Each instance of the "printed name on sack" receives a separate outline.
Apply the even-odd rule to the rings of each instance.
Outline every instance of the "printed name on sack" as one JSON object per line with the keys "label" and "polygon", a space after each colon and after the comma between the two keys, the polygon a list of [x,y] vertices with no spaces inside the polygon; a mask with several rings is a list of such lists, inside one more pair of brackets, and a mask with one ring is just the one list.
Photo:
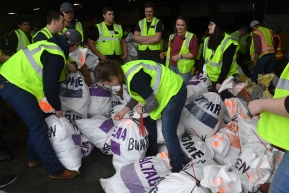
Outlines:
{"label": "printed name on sack", "polygon": [[209,101],[207,98],[202,95],[199,99],[196,100],[196,103],[200,104],[202,103],[206,103],[205,105],[206,109],[211,111],[212,112],[217,115],[219,115],[221,108],[222,107],[218,104],[213,104],[213,102]]}
{"label": "printed name on sack", "polygon": [[133,149],[140,151],[146,150],[148,148],[149,142],[148,136],[145,136],[145,138],[140,140],[141,141],[136,140],[132,138],[129,139],[128,150],[128,151],[135,150]]}
{"label": "printed name on sack", "polygon": [[70,85],[68,84],[73,85],[75,82],[75,87],[83,86],[83,79],[81,77],[77,77],[76,80],[74,77],[68,76],[68,77],[64,82],[65,85]]}
{"label": "printed name on sack", "polygon": [[139,163],[141,170],[143,173],[147,181],[150,186],[150,187],[154,186],[159,179],[162,177],[158,176],[156,169],[155,169],[152,161],[152,157],[148,157],[139,161]]}
{"label": "printed name on sack", "polygon": [[69,120],[76,121],[74,120],[82,119],[82,117],[74,114],[72,113],[70,114],[65,114],[64,116]]}
{"label": "printed name on sack", "polygon": [[242,169],[244,170],[241,171],[243,174],[250,169],[250,165],[248,165],[248,168],[246,162],[242,162],[242,159],[240,158],[238,158],[235,166],[239,171]]}
{"label": "printed name on sack", "polygon": [[53,126],[55,127],[51,126],[48,130],[48,134],[49,138],[55,137],[56,131],[56,125]]}
{"label": "printed name on sack", "polygon": [[117,127],[114,131],[112,135],[112,137],[116,138],[117,139],[122,139],[122,141],[125,141],[127,133],[127,129],[125,127],[124,129],[121,127]]}
{"label": "printed name on sack", "polygon": [[182,138],[181,141],[184,142],[183,145],[188,152],[188,153],[192,154],[189,156],[193,158],[193,159],[197,159],[197,157],[200,158],[205,155],[204,154],[202,151],[196,149],[195,146],[194,140],[193,142],[192,139],[189,135],[188,137]]}
{"label": "printed name on sack", "polygon": [[156,182],[155,187],[154,187],[147,193],[157,193],[159,190],[158,185],[159,185],[161,181],[165,179],[165,177],[162,177]]}

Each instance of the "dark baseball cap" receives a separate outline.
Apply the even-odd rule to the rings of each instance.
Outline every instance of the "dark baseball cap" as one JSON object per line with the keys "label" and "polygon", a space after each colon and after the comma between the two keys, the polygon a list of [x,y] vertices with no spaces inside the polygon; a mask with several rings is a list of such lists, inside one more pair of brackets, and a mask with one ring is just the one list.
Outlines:
{"label": "dark baseball cap", "polygon": [[60,7],[60,12],[63,12],[74,11],[73,5],[71,3],[65,2],[66,3],[62,3]]}
{"label": "dark baseball cap", "polygon": [[73,46],[74,45],[79,45],[83,46],[82,37],[81,35],[77,30],[73,29],[69,29],[64,32],[63,33],[63,34],[67,39],[68,44]]}

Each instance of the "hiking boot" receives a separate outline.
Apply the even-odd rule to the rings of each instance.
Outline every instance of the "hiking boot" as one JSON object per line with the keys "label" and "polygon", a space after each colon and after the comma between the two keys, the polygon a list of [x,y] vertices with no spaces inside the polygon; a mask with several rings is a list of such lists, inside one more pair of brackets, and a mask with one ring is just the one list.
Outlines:
{"label": "hiking boot", "polygon": [[77,171],[73,171],[66,169],[65,170],[62,174],[57,175],[53,175],[49,174],[50,178],[51,178],[66,179],[75,177],[76,176],[79,174]]}
{"label": "hiking boot", "polygon": [[18,177],[14,174],[10,174],[12,175],[0,176],[0,188],[4,187],[10,184],[16,180],[17,178]]}
{"label": "hiking boot", "polygon": [[28,164],[30,168],[34,168],[35,167],[41,163],[41,160],[39,159],[37,160],[32,162],[28,162]]}

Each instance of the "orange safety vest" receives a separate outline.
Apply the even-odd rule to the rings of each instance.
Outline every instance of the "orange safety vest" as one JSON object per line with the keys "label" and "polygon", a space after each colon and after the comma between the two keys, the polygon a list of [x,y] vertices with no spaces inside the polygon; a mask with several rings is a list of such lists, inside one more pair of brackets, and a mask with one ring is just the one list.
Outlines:
{"label": "orange safety vest", "polygon": [[[267,28],[261,26],[256,29],[256,30],[251,33],[254,33],[260,36],[262,47],[262,51],[259,57],[260,58],[265,55],[271,53],[275,53],[273,43],[273,36],[271,30],[270,30]],[[251,58],[254,58],[255,56],[255,50],[252,49],[252,45],[254,49],[254,44],[252,41],[251,48],[251,52],[250,50],[251,56]],[[253,39],[253,36],[252,37]]]}
{"label": "orange safety vest", "polygon": [[282,54],[282,50],[281,39],[279,35],[277,34],[275,34],[274,37],[277,37],[279,41],[275,55],[276,55],[276,60],[281,60],[283,58]]}

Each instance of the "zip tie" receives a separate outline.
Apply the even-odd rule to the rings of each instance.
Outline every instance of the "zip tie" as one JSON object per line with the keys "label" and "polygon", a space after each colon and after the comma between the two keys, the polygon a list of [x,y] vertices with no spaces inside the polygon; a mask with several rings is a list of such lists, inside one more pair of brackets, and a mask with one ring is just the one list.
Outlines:
{"label": "zip tie", "polygon": [[271,152],[271,150],[269,150],[259,137],[257,135],[251,127],[251,129],[252,131],[259,140],[264,146],[267,150]]}

